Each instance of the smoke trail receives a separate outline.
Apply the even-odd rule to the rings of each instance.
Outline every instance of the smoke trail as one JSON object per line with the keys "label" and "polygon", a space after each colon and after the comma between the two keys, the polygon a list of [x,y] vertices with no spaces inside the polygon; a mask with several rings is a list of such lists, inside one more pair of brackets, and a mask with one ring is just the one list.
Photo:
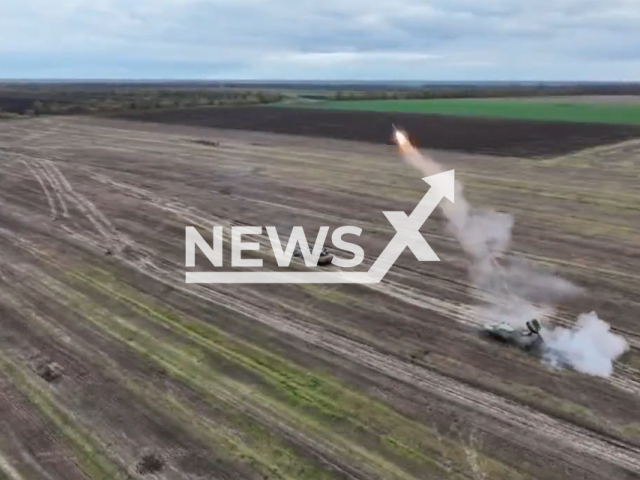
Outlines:
{"label": "smoke trail", "polygon": [[[581,289],[566,281],[557,277],[553,271],[540,268],[521,258],[504,259],[504,254],[508,251],[511,241],[511,233],[514,221],[511,215],[490,210],[473,209],[465,197],[462,184],[456,180],[455,203],[443,201],[439,206],[447,220],[447,229],[458,241],[461,247],[471,260],[470,275],[474,284],[491,304],[500,304],[501,308],[508,308],[513,305],[521,309],[523,304],[543,304],[544,310],[561,301],[581,293]],[[404,134],[397,132],[398,145],[405,160],[425,176],[441,173],[443,169],[437,162],[423,155],[411,145]],[[524,322],[513,327],[524,327]]]}
{"label": "smoke trail", "polygon": [[[476,274],[480,280],[495,270],[494,260],[502,255],[508,248],[510,243],[513,220],[510,215],[492,211],[478,212],[472,212],[471,208],[464,195],[464,190],[462,184],[456,180],[455,187],[455,203],[447,202],[441,202],[439,206],[448,221],[448,229],[456,238],[465,252],[472,257],[474,269],[478,269]],[[403,133],[396,131],[396,136],[400,150],[405,160],[425,176],[429,176],[444,172],[443,168],[435,161],[422,155],[418,150],[414,148]]]}
{"label": "smoke trail", "polygon": [[[486,323],[505,322],[516,328],[524,328],[528,320],[554,315],[556,304],[582,293],[582,289],[557,276],[554,271],[535,266],[523,258],[504,259],[504,255],[510,247],[513,219],[511,215],[490,210],[473,209],[465,197],[462,184],[456,180],[455,191],[455,203],[444,201],[438,204],[447,221],[447,229],[458,241],[461,247],[470,259],[469,273],[472,281],[487,305],[478,310],[479,318]],[[546,359],[551,363],[558,366],[567,364],[584,373],[609,376],[612,371],[612,362],[628,348],[626,341],[621,337],[610,332],[609,326],[593,313],[580,317],[574,330],[559,328],[542,332],[546,347]],[[424,156],[410,143],[405,134],[396,130],[396,140],[404,159],[426,177],[445,171],[434,159]]]}

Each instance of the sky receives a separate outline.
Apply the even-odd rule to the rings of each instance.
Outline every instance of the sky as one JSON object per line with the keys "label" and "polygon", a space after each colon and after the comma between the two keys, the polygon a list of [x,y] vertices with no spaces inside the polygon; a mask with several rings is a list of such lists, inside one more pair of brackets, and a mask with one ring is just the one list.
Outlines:
{"label": "sky", "polygon": [[640,0],[397,0],[55,0],[0,0],[0,78],[167,79],[319,80],[408,80],[445,81],[451,80],[532,81],[640,81]]}

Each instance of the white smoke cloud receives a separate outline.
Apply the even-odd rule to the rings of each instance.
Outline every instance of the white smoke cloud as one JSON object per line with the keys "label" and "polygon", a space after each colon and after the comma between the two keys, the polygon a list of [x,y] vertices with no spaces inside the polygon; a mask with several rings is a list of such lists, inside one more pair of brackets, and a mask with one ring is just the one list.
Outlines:
{"label": "white smoke cloud", "polygon": [[[563,301],[583,293],[582,289],[559,277],[554,271],[537,266],[523,258],[504,258],[511,244],[511,233],[514,221],[511,215],[490,210],[473,209],[464,196],[462,183],[456,181],[455,204],[444,200],[439,206],[448,222],[448,230],[455,237],[470,260],[469,272],[472,281],[486,305],[478,310],[478,317],[486,323],[507,323],[516,328],[524,328],[528,320],[550,318],[555,312],[555,306]],[[542,337],[545,344],[545,357],[548,362],[559,367],[568,365],[583,373],[600,376],[610,376],[613,370],[613,361],[625,352],[628,346],[624,338],[609,331],[610,326],[594,313],[581,315],[574,329],[558,328],[544,330]],[[398,132],[396,136],[403,158],[425,176],[441,173],[443,169],[436,161],[424,156],[409,143],[405,135]]]}
{"label": "white smoke cloud", "polygon": [[613,373],[613,360],[619,357],[627,351],[629,346],[625,339],[621,336],[611,332],[609,324],[599,318],[595,311],[580,316],[574,328],[570,329],[558,327],[552,330],[545,329],[542,333],[545,349],[545,359],[554,366],[562,366],[567,364],[580,372],[596,376],[607,377]]}

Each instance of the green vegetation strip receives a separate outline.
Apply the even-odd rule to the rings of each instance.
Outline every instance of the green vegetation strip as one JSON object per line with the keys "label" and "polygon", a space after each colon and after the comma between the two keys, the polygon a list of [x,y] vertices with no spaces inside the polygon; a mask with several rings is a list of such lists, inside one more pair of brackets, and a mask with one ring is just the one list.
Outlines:
{"label": "green vegetation strip", "polygon": [[22,368],[12,360],[0,354],[0,368],[8,380],[44,415],[64,438],[67,444],[72,448],[77,465],[91,480],[115,480],[132,478],[106,456],[98,440],[92,436],[90,432],[76,421],[73,414],[65,409],[54,399],[49,391],[34,378],[34,374]]}
{"label": "green vegetation strip", "polygon": [[[67,346],[80,355],[93,360],[95,365],[100,365],[101,373],[117,382],[158,417],[163,418],[162,424],[170,425],[211,447],[212,456],[232,463],[236,461],[248,465],[261,474],[260,478],[283,479],[292,478],[280,474],[280,464],[284,461],[297,462],[295,466],[299,474],[314,480],[320,479],[335,480],[328,472],[321,472],[320,476],[314,473],[314,466],[307,467],[308,459],[302,462],[279,444],[273,445],[274,440],[264,428],[250,419],[228,409],[225,413],[226,418],[213,420],[202,416],[200,412],[189,406],[174,393],[165,388],[160,389],[146,379],[128,372],[119,364],[104,352],[92,345],[85,347],[79,338],[74,338],[73,333],[31,312],[28,320],[38,323],[39,328],[49,333],[52,339],[64,332],[64,337],[75,340]],[[276,464],[271,458],[263,458],[254,451],[248,443],[246,437],[238,434],[238,425],[250,432],[250,440],[257,442],[260,449],[272,451],[280,463]],[[55,281],[47,279],[46,283],[51,286]],[[119,341],[125,341],[122,337],[114,336]],[[130,343],[134,341],[132,337],[126,341]],[[55,288],[64,287],[59,283]],[[77,298],[73,305],[78,305]],[[225,421],[231,418],[233,422]],[[161,367],[167,366],[161,363]]]}
{"label": "green vegetation strip", "polygon": [[430,356],[432,367],[444,374],[474,384],[478,384],[481,388],[506,398],[510,398],[519,403],[537,410],[554,417],[599,433],[635,443],[640,437],[640,424],[634,423],[624,425],[621,420],[614,421],[600,415],[597,411],[593,411],[587,406],[568,399],[559,397],[539,387],[511,382],[475,368],[454,359],[435,354]]}
{"label": "green vegetation strip", "polygon": [[[191,386],[221,410],[226,420],[233,421],[240,417],[245,425],[234,425],[233,432],[247,448],[241,459],[269,467],[270,478],[280,468],[282,452],[279,448],[263,456],[256,454],[256,449],[273,447],[271,442],[255,438],[252,431],[259,417],[270,422],[269,414],[282,426],[282,420],[292,420],[295,437],[302,435],[303,443],[314,445],[317,437],[328,440],[333,449],[330,455],[348,459],[350,465],[358,465],[385,478],[417,478],[403,469],[410,463],[419,468],[419,477],[426,471],[448,478],[468,478],[470,470],[480,466],[494,478],[527,478],[504,465],[475,451],[474,445],[442,438],[435,432],[396,413],[384,404],[351,391],[327,376],[313,374],[263,350],[235,339],[202,321],[158,306],[155,300],[122,283],[106,271],[94,269],[87,271],[70,271],[42,252],[32,252],[63,276],[65,284],[47,275],[39,275],[37,280],[45,287],[45,295],[73,309],[105,333],[162,367],[171,376]],[[298,403],[285,404],[280,398],[269,398],[274,392],[265,392],[254,383],[234,385],[237,371],[220,386],[215,385],[229,371],[215,372],[217,364],[196,366],[215,353],[217,344],[238,365],[249,365],[268,382],[280,385],[280,396],[297,399]],[[192,331],[192,341],[200,337],[208,349],[197,346],[177,346],[190,339],[186,334],[170,340],[155,329],[140,329],[135,319],[141,313],[144,320],[173,333]],[[314,413],[314,403],[336,410],[338,421],[326,424],[325,419]],[[365,437],[385,446],[382,457],[357,443]],[[343,434],[335,437],[334,432],[349,423],[354,418],[363,430],[354,429],[355,437]],[[308,473],[304,466],[305,478],[329,478],[325,467],[316,474]],[[295,470],[299,468],[301,460],[295,451],[291,451]],[[232,312],[220,305],[215,314],[219,317]],[[277,478],[296,478],[300,471],[290,475],[277,475]],[[115,315],[123,306],[128,308],[120,318]],[[91,298],[79,293],[88,289],[93,293]],[[195,423],[204,429],[205,420]],[[473,453],[473,467],[469,459],[469,452]],[[274,435],[263,429],[272,441]],[[403,460],[399,462],[398,451],[402,452]],[[284,437],[292,438],[290,430]],[[246,411],[257,405],[258,410]],[[291,389],[295,395],[285,395]],[[310,438],[306,431],[314,433]]]}
{"label": "green vegetation strip", "polygon": [[[106,274],[92,271],[90,276],[81,272],[69,272],[71,277],[119,301],[157,326],[194,343],[192,347],[180,347],[156,340],[156,336],[95,306],[76,305],[108,333],[163,367],[173,377],[184,382],[214,401],[231,405],[241,398],[245,408],[258,408],[278,419],[293,422],[296,429],[330,441],[338,450],[336,454],[374,470],[387,478],[416,478],[395,465],[400,458],[402,464],[412,464],[416,470],[429,471],[438,475],[450,474],[450,467],[444,465],[443,460],[456,466],[457,476],[465,477],[467,447],[448,440],[441,441],[434,432],[401,416],[380,403],[349,390],[323,375],[312,374],[264,350],[232,338],[209,324],[158,306],[150,299],[132,291]],[[261,440],[249,441],[253,452],[268,449],[255,460],[277,466],[283,474],[299,475],[298,461],[292,454],[283,458],[281,445],[276,452],[269,445],[277,445],[272,437],[268,442]],[[204,363],[204,359],[213,353],[255,375],[271,388],[265,391],[260,383],[244,384],[215,371],[216,362]],[[489,458],[479,457],[483,467],[495,473],[501,472],[503,478],[519,478],[514,472]],[[322,478],[323,472],[305,472],[306,478]],[[375,439],[373,447],[379,455],[361,445]],[[246,434],[247,424],[242,429]]]}
{"label": "green vegetation strip", "polygon": [[434,114],[531,120],[600,123],[621,124],[640,124],[640,104],[627,105],[621,104],[596,104],[564,102],[536,102],[515,100],[467,99],[440,99],[436,100],[373,100],[331,101],[312,103],[288,104],[277,104],[283,107],[313,108],[339,110]]}
{"label": "green vegetation strip", "polygon": [[248,465],[268,478],[287,480],[297,480],[302,475],[311,480],[329,480],[335,478],[332,474],[300,456],[285,443],[243,411],[241,404],[243,397],[254,394],[249,388],[231,393],[227,390],[234,382],[225,378],[209,365],[202,364],[202,353],[187,347],[180,347],[156,340],[153,335],[94,303],[83,295],[75,292],[50,279],[46,281],[50,289],[55,292],[60,303],[82,314],[87,321],[98,327],[112,338],[135,351],[141,358],[152,361],[171,377],[185,383],[205,396],[209,403],[216,408],[224,407],[224,421],[214,423],[184,405],[173,394],[161,392],[147,384],[143,388],[130,381],[126,381],[127,387],[139,396],[153,395],[155,408],[161,407],[184,425],[189,425],[189,430],[215,448],[217,453],[232,461]]}
{"label": "green vegetation strip", "polygon": [[[371,465],[373,472],[385,473],[385,478],[409,479],[414,478],[373,452],[333,432],[339,431],[348,435],[348,428],[353,428],[352,433],[370,433],[366,424],[358,419],[349,419],[353,411],[346,412],[337,402],[346,401],[346,406],[368,410],[376,417],[389,412],[367,408],[367,399],[362,398],[352,399],[342,388],[333,388],[328,393],[334,397],[315,393],[322,390],[324,382],[318,377],[301,370],[294,370],[286,361],[250,345],[238,343],[220,331],[192,318],[184,317],[165,309],[159,310],[132,296],[133,292],[120,293],[85,276],[84,280],[105,293],[105,289],[114,297],[129,304],[136,313],[143,315],[157,325],[190,340],[197,346],[189,347],[176,347],[164,342],[155,341],[154,336],[130,323],[118,322],[119,326],[110,325],[109,330],[113,336],[122,327],[124,336],[117,339],[132,345],[139,353],[161,365],[171,375],[213,400],[231,405],[240,399],[250,407],[255,407],[281,421],[293,421],[299,431],[313,433],[316,437],[330,439],[332,445],[339,447],[339,457],[346,451],[350,462],[357,461],[364,465]],[[220,360],[232,362],[274,387],[280,395],[274,398],[261,392],[257,385],[242,384],[227,377],[214,370]],[[406,455],[413,459],[423,456],[400,442],[395,441],[396,451],[403,447]],[[218,361],[204,363],[204,359],[213,352],[219,355]],[[268,442],[255,442],[256,449],[275,444],[275,438]],[[114,320],[113,316],[105,318],[110,313],[103,311],[102,321]],[[423,466],[434,463],[429,457],[423,457]],[[99,307],[93,306],[91,315],[95,317]]]}

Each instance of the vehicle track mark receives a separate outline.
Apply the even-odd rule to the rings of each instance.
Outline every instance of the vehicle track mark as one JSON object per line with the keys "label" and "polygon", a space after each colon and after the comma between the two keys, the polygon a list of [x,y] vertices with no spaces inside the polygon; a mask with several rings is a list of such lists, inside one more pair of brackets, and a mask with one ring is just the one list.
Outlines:
{"label": "vehicle track mark", "polygon": [[57,218],[57,209],[52,197],[41,176],[32,165],[29,164],[26,160],[22,160],[22,162],[26,167],[29,171],[35,178],[39,184],[47,200],[50,210],[51,218],[53,219]]}

